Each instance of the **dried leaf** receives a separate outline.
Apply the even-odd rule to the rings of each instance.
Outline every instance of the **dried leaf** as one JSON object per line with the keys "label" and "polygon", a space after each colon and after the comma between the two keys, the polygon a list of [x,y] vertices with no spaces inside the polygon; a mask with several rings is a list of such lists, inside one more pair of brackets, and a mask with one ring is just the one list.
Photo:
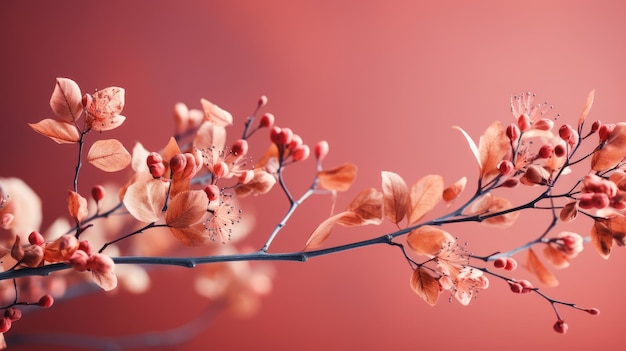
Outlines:
{"label": "dried leaf", "polygon": [[384,211],[385,217],[395,224],[399,223],[405,217],[409,202],[409,196],[408,187],[404,180],[397,174],[392,172],[384,171],[381,173],[382,177],[382,190],[384,202]]}
{"label": "dried leaf", "polygon": [[626,157],[626,123],[622,122],[616,124],[614,129],[610,134],[603,147],[592,155],[591,165],[593,171],[603,171],[614,167]]}
{"label": "dried leaf", "polygon": [[196,224],[189,227],[178,228],[172,227],[170,229],[174,237],[181,241],[184,245],[189,246],[201,246],[205,245],[209,242],[209,238],[206,234],[206,230],[202,222]]}
{"label": "dried leaf", "polygon": [[495,175],[499,174],[498,163],[502,161],[509,149],[509,140],[500,121],[496,121],[488,127],[480,138],[479,145],[480,163],[482,166],[481,177],[486,180]]}
{"label": "dried leaf", "polygon": [[414,292],[419,296],[427,303],[432,306],[436,305],[440,293],[439,284],[436,279],[432,276],[422,267],[417,267],[412,273],[410,280],[410,285]]}
{"label": "dried leaf", "polygon": [[279,154],[279,151],[277,146],[275,143],[271,143],[271,144],[268,148],[264,154],[255,165],[255,168],[265,168],[268,163],[271,159],[277,159]]}
{"label": "dried leaf", "polygon": [[586,101],[585,106],[584,104],[583,110],[579,118],[578,123],[578,130],[580,133],[580,131],[585,120],[590,111],[591,108],[594,100],[595,90],[592,90],[588,95]]}
{"label": "dried leaf", "polygon": [[235,188],[235,192],[237,196],[244,197],[250,195],[260,195],[264,194],[268,192],[272,189],[276,182],[276,178],[267,172],[261,169],[256,168],[258,169],[254,169],[254,174],[253,179],[245,184],[240,184]]}
{"label": "dried leaf", "polygon": [[560,269],[566,268],[570,265],[570,261],[568,257],[561,251],[551,245],[547,245],[543,251],[546,258],[555,268]]}
{"label": "dried leaf", "polygon": [[571,221],[575,219],[578,213],[577,204],[576,200],[568,203],[562,208],[560,212],[559,217],[561,221],[566,223]]}
{"label": "dried leaf", "polygon": [[559,283],[555,276],[543,265],[533,250],[529,248],[528,251],[527,261],[526,268],[538,278],[540,282],[550,287],[556,287]]}
{"label": "dried leaf", "polygon": [[205,114],[205,119],[210,122],[217,126],[225,126],[232,125],[233,121],[232,115],[215,104],[205,99],[201,99],[201,104]]}
{"label": "dried leaf", "polygon": [[105,140],[97,140],[91,147],[88,154],[88,160],[91,164],[100,169],[107,172],[115,172],[123,169],[131,162],[131,155],[119,141],[115,139],[109,139]]}
{"label": "dried leaf", "polygon": [[364,221],[358,225],[374,224],[378,224],[382,223],[383,213],[383,195],[375,189],[371,188],[362,191],[354,198],[348,207],[348,210],[354,213]]}
{"label": "dried leaf", "polygon": [[334,191],[348,191],[356,176],[357,167],[353,164],[347,163],[338,167],[328,170],[318,172],[319,186],[324,189]]}
{"label": "dried leaf", "polygon": [[86,125],[88,130],[99,131],[107,131],[118,127],[124,122],[126,117],[120,115],[125,103],[125,89],[118,87],[109,87],[98,91],[93,95],[93,100],[86,108]]}
{"label": "dried leaf", "polygon": [[205,192],[201,190],[190,190],[179,193],[169,202],[167,210],[165,214],[165,221],[170,227],[179,228],[189,227],[199,222],[207,212],[208,202],[208,198]]}
{"label": "dried leaf", "polygon": [[[223,152],[226,145],[226,130],[224,126],[216,125],[206,120],[200,127],[196,133],[194,139],[193,144],[195,148],[212,152],[217,153]],[[213,158],[216,159],[217,155]]]}
{"label": "dried leaf", "polygon": [[441,200],[444,187],[443,177],[437,175],[427,175],[414,184],[411,189],[410,198],[411,207],[408,214],[409,224],[413,224],[420,220],[424,215],[435,207],[437,203]]}
{"label": "dried leaf", "polygon": [[48,137],[60,144],[69,143],[77,143],[80,139],[80,134],[77,128],[73,123],[69,123],[52,119],[44,119],[34,124],[29,123],[29,126],[38,133]]}
{"label": "dried leaf", "polygon": [[453,184],[443,190],[442,197],[448,206],[449,205],[460,196],[464,189],[467,183],[467,177],[462,177],[457,181]]}
{"label": "dried leaf", "polygon": [[483,165],[478,147],[469,134],[460,127],[458,126],[454,126],[452,127],[460,131],[463,135],[468,143],[469,146],[472,153],[476,159],[478,163],[480,173],[482,174]]}
{"label": "dried leaf", "polygon": [[178,154],[182,153],[174,137],[170,137],[169,141],[163,149],[161,153],[161,155],[164,161],[166,168],[166,174],[169,174],[169,163],[172,157]]}
{"label": "dried leaf", "polygon": [[412,250],[419,254],[433,257],[437,255],[445,245],[449,245],[455,241],[454,237],[449,233],[437,227],[431,226],[423,226],[411,231],[407,236],[407,243]]}
{"label": "dried leaf", "polygon": [[94,282],[98,285],[105,291],[111,291],[117,287],[117,277],[113,271],[102,272],[92,271],[92,277]]}
{"label": "dried leaf", "polygon": [[320,248],[323,243],[330,235],[333,227],[342,216],[345,216],[350,212],[346,211],[333,216],[323,221],[314,231],[310,236],[305,245],[304,250],[308,250]]}
{"label": "dried leaf", "polygon": [[[484,224],[485,223],[496,226],[505,227],[509,227],[516,221],[520,214],[520,211],[513,211],[515,212],[510,212],[497,216],[488,218],[484,220]],[[513,207],[513,205],[507,198],[497,197],[493,196],[488,210],[490,214],[499,212],[504,211]]]}
{"label": "dried leaf", "polygon": [[159,218],[165,203],[168,184],[158,179],[143,179],[129,185],[126,190],[123,196],[123,203],[131,215],[137,220],[145,222],[156,222]]}
{"label": "dried leaf", "polygon": [[132,152],[131,163],[131,167],[136,173],[143,172],[148,172],[149,170],[147,163],[147,158],[150,153],[141,143],[137,142],[133,148]]}
{"label": "dried leaf", "polygon": [[57,78],[54,90],[50,100],[50,105],[54,113],[57,117],[59,121],[66,122],[73,125],[81,114],[83,109],[82,102],[82,95],[79,86],[73,80],[66,78]]}
{"label": "dried leaf", "polygon": [[68,206],[68,210],[71,217],[75,219],[75,221],[79,223],[88,216],[88,209],[87,200],[78,193],[73,191],[69,191],[67,199]]}

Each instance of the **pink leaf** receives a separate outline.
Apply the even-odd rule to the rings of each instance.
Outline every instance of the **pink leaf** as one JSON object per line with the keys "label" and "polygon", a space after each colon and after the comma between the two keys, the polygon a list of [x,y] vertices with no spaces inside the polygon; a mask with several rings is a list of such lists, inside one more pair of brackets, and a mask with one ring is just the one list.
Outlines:
{"label": "pink leaf", "polygon": [[78,119],[83,110],[82,101],[82,95],[79,86],[73,80],[66,78],[57,78],[55,87],[50,101],[50,105],[53,111],[58,118],[59,121],[66,122],[72,124]]}
{"label": "pink leaf", "polygon": [[38,133],[48,137],[60,144],[67,143],[77,143],[80,139],[80,133],[74,124],[52,119],[44,119],[37,123],[33,124],[29,123],[29,126]]}
{"label": "pink leaf", "polygon": [[170,200],[165,216],[165,222],[171,227],[179,228],[188,227],[199,222],[207,212],[208,202],[208,198],[205,192],[201,190],[190,190],[182,192]]}
{"label": "pink leaf", "polygon": [[87,200],[78,193],[73,191],[69,191],[67,201],[68,205],[68,209],[70,216],[74,218],[76,222],[80,222],[88,216]]}
{"label": "pink leaf", "polygon": [[469,134],[462,129],[462,128],[458,126],[454,126],[452,127],[460,131],[463,135],[468,143],[469,147],[477,161],[479,166],[479,169],[482,173],[483,166],[480,154],[478,147]]}
{"label": "pink leaf", "polygon": [[232,125],[233,121],[232,115],[215,104],[205,99],[201,99],[201,103],[205,114],[205,119],[210,122],[217,126],[225,126]]}
{"label": "pink leaf", "polygon": [[581,127],[590,111],[591,108],[594,100],[595,90],[593,90],[588,94],[585,105],[581,114],[578,121],[578,130],[580,131]]}
{"label": "pink leaf", "polygon": [[431,306],[433,306],[437,303],[440,292],[439,284],[437,280],[432,276],[422,267],[417,267],[413,272],[410,279],[410,285],[414,292],[419,296],[426,302]]}
{"label": "pink leaf", "polygon": [[107,172],[115,172],[123,169],[131,162],[131,155],[117,139],[109,139],[107,140],[97,140],[91,147],[88,154],[88,160],[91,164],[100,169]]}
{"label": "pink leaf", "polygon": [[409,203],[409,194],[408,187],[404,180],[397,174],[392,172],[384,171],[381,173],[382,179],[382,188],[384,203],[384,211],[385,217],[395,224],[399,223],[405,217]]}
{"label": "pink leaf", "polygon": [[319,182],[319,186],[324,189],[334,191],[348,191],[356,176],[357,168],[354,164],[347,163],[332,169],[320,171],[318,174]]}
{"label": "pink leaf", "polygon": [[167,184],[158,179],[145,179],[133,183],[128,186],[123,196],[123,203],[131,215],[137,220],[145,222],[156,222],[159,218],[165,203],[167,188]]}
{"label": "pink leaf", "polygon": [[441,200],[444,187],[443,177],[436,175],[427,175],[414,184],[412,187],[410,195],[411,208],[409,214],[409,223],[412,224],[418,221],[428,212],[434,208],[437,203]]}

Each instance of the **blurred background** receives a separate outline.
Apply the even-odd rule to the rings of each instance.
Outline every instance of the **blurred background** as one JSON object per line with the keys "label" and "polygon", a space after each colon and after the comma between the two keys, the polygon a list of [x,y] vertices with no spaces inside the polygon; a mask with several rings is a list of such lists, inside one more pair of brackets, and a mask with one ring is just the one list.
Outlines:
{"label": "blurred background", "polygon": [[[101,137],[120,139],[129,150],[138,140],[151,151],[163,147],[173,131],[173,105],[179,101],[197,109],[203,97],[231,112],[236,120],[231,136],[240,134],[244,119],[253,112],[260,94],[270,97],[265,111],[275,114],[278,126],[291,128],[310,145],[325,138],[332,149],[325,163],[329,167],[349,161],[360,166],[354,188],[338,197],[337,210],[343,209],[360,189],[380,186],[380,170],[396,171],[411,184],[426,174],[441,174],[448,185],[462,176],[469,177],[468,194],[475,190],[477,167],[464,139],[452,126],[460,125],[476,139],[493,120],[514,121],[509,111],[509,96],[530,90],[554,106],[560,121],[575,124],[589,91],[596,88],[596,98],[589,120],[624,121],[626,6],[620,1],[235,1],[11,1],[0,1],[0,156],[0,177],[21,177],[44,199],[44,229],[65,212],[65,196],[72,183],[76,154],[75,146],[57,144],[36,134],[26,125],[53,116],[48,103],[57,76],[72,78],[85,93],[113,85],[126,88],[125,124]],[[491,350],[566,349],[620,349],[626,305],[622,303],[626,252],[617,247],[609,262],[600,258],[589,245],[567,270],[555,272],[562,285],[545,291],[552,296],[603,311],[597,318],[565,307],[560,309],[571,330],[564,336],[551,330],[556,319],[548,303],[534,294],[521,296],[510,293],[507,284],[492,278],[490,287],[465,308],[444,294],[436,307],[427,306],[409,287],[410,270],[397,248],[374,246],[299,263],[275,262],[273,289],[254,316],[243,319],[225,310],[211,315],[202,332],[177,345],[140,348],[160,350],[251,349],[301,350],[458,348]],[[77,298],[44,311],[33,311],[15,324],[9,334],[29,335],[60,332],[75,342],[81,336],[117,337],[172,330],[199,316],[210,302],[195,294],[189,269],[170,268],[151,272],[152,288],[146,294],[98,293]],[[544,214],[523,213],[514,227],[502,231],[481,225],[457,225],[447,228],[476,254],[485,255],[530,241],[547,226]],[[330,213],[331,199],[315,196],[301,208],[280,234],[271,252],[300,250],[313,229]],[[242,205],[246,213],[255,215],[256,227],[243,244],[258,249],[289,206],[277,188],[268,196],[249,199]],[[381,235],[393,226],[337,229],[327,244],[334,245]],[[312,161],[288,168],[284,175],[296,195],[307,189],[315,171]],[[83,170],[81,188],[85,193],[94,183],[125,181],[130,174],[104,174],[87,165]],[[592,223],[582,217],[567,228],[587,236]],[[259,156],[268,142],[263,132],[253,139]],[[41,349],[38,344],[9,347],[16,350]],[[516,278],[533,278],[522,268],[515,272]],[[432,215],[445,213],[440,205]],[[78,349],[58,345],[58,350]]]}

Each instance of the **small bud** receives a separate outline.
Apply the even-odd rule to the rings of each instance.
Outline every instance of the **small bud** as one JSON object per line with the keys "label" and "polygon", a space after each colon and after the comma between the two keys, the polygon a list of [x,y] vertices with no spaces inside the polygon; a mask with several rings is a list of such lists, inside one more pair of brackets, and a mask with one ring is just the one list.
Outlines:
{"label": "small bud", "polygon": [[48,308],[52,306],[54,302],[54,301],[53,297],[49,294],[46,294],[41,297],[38,302],[37,305],[44,308]]}
{"label": "small bud", "polygon": [[273,114],[269,113],[266,113],[260,118],[259,127],[264,128],[271,128],[274,124],[275,118]]}
{"label": "small bud", "polygon": [[87,268],[87,264],[89,259],[89,255],[84,251],[80,250],[77,250],[72,256],[69,260],[69,264],[77,271],[79,272],[83,272],[88,269]]}
{"label": "small bud", "polygon": [[568,325],[562,320],[558,320],[554,325],[553,328],[557,333],[564,334],[566,333],[568,329]]}
{"label": "small bud", "polygon": [[520,135],[520,131],[518,126],[514,124],[512,124],[507,127],[506,132],[507,137],[512,141],[517,141]]}
{"label": "small bud", "polygon": [[592,206],[597,209],[602,209],[608,207],[610,203],[610,199],[608,198],[607,194],[603,193],[594,193],[591,198]]}
{"label": "small bud", "polygon": [[42,246],[35,245],[31,245],[24,248],[24,254],[21,262],[24,266],[28,267],[33,268],[40,266],[43,262],[44,256],[44,250]]}
{"label": "small bud", "polygon": [[185,168],[187,164],[187,158],[182,154],[176,154],[171,158],[169,162],[170,168],[172,173],[177,173],[185,169]]}
{"label": "small bud", "polygon": [[263,95],[259,97],[258,104],[258,108],[265,106],[268,102],[268,100],[267,96]]}
{"label": "small bud", "polygon": [[278,137],[279,144],[281,144],[285,145],[290,144],[293,139],[294,134],[292,130],[289,128],[282,128],[280,133]]}
{"label": "small bud", "polygon": [[511,174],[513,171],[515,167],[511,161],[505,160],[500,162],[499,162],[498,166],[497,166],[500,172],[500,174],[505,176]]}
{"label": "small bud", "polygon": [[246,184],[250,182],[254,177],[254,171],[252,170],[247,170],[240,175],[238,179],[238,182],[242,184]]}
{"label": "small bud", "polygon": [[514,293],[522,293],[523,289],[523,288],[520,283],[510,281],[508,282],[509,284],[510,290]]}
{"label": "small bud", "polygon": [[322,161],[327,155],[329,151],[329,145],[327,141],[323,140],[317,143],[314,148],[314,154],[316,158],[318,161]]}
{"label": "small bud", "polygon": [[492,262],[495,268],[500,269],[505,268],[506,264],[506,259],[501,257],[502,258],[498,258]]}
{"label": "small bud", "polygon": [[247,154],[248,150],[248,142],[244,139],[240,139],[235,142],[231,148],[232,153],[236,156],[244,156]]}
{"label": "small bud", "polygon": [[292,155],[293,160],[296,161],[303,161],[307,159],[309,157],[310,153],[310,148],[306,145],[302,145],[302,146],[298,148],[293,150]]}
{"label": "small bud", "polygon": [[30,233],[28,239],[30,244],[33,245],[42,245],[44,242],[45,241],[43,236],[38,231],[34,231]]}
{"label": "small bud", "polygon": [[93,251],[92,243],[87,240],[81,240],[79,241],[78,250],[84,251],[87,255],[91,255]]}
{"label": "small bud", "polygon": [[83,108],[87,109],[85,108],[87,108],[91,105],[93,101],[93,97],[89,94],[84,94],[81,101]]}
{"label": "small bud", "polygon": [[218,186],[213,184],[209,184],[203,189],[205,193],[206,193],[209,200],[210,201],[215,201],[219,200],[220,194],[220,190]]}
{"label": "small bud", "polygon": [[151,165],[150,164],[149,169],[150,173],[153,177],[154,178],[159,178],[163,176],[165,172],[165,167],[163,163],[156,163]]}
{"label": "small bud", "polygon": [[191,153],[187,153],[183,154],[186,160],[185,168],[184,169],[182,173],[181,178],[186,180],[190,179],[198,172],[196,171],[200,168],[196,165],[196,157]]}
{"label": "small bud", "polygon": [[547,144],[544,144],[539,150],[537,154],[537,157],[543,159],[549,158],[552,154],[554,150],[554,149],[551,145]]}
{"label": "small bud", "polygon": [[597,132],[601,126],[602,125],[601,121],[597,120],[595,121],[594,121],[591,127],[590,132],[593,133]]}
{"label": "small bud", "polygon": [[2,317],[0,320],[0,333],[4,333],[8,331],[11,327],[12,325],[12,321],[10,318],[6,317]]}
{"label": "small bud", "polygon": [[15,321],[20,320],[22,316],[22,311],[19,309],[14,307],[10,307],[5,310],[4,316],[14,322]]}
{"label": "small bud", "polygon": [[105,188],[101,185],[97,185],[93,187],[92,186],[91,192],[93,199],[97,202],[101,201],[104,197],[106,193]]}
{"label": "small bud", "polygon": [[179,103],[181,102],[175,104],[174,110],[175,128],[177,134],[181,134],[187,130],[189,123],[189,110],[187,106],[183,103]]}
{"label": "small bud", "polygon": [[301,137],[299,135],[295,134],[294,134],[291,142],[289,145],[289,149],[290,147],[293,151],[294,150],[302,146],[303,145],[303,141]]}
{"label": "small bud", "polygon": [[523,294],[527,294],[533,291],[534,289],[533,285],[527,280],[519,280],[518,282],[522,287],[523,288],[521,292]]}
{"label": "small bud", "polygon": [[162,156],[159,154],[155,152],[153,152],[149,154],[146,161],[148,166],[150,166],[154,164],[161,163],[163,162]]}
{"label": "small bud", "polygon": [[508,178],[510,179],[506,179],[500,186],[500,187],[509,188],[513,188],[519,185],[519,180],[515,178]]}
{"label": "small bud", "polygon": [[573,145],[577,143],[578,141],[578,133],[570,126],[566,124],[562,125],[559,129],[559,136],[560,136],[562,140],[566,141],[569,145]]}
{"label": "small bud", "polygon": [[516,269],[518,265],[517,261],[515,259],[511,258],[506,258],[506,264],[504,268],[504,269],[508,271],[512,271]]}
{"label": "small bud", "polygon": [[588,308],[590,309],[585,309],[584,311],[592,315],[598,315],[600,314],[600,310],[596,308]]}
{"label": "small bud", "polygon": [[538,130],[545,131],[549,131],[553,129],[554,123],[553,121],[549,119],[544,118],[537,121],[533,124],[533,128]]}
{"label": "small bud", "polygon": [[599,129],[598,134],[599,132],[599,141],[602,142],[608,139],[608,138],[613,131],[615,127],[615,124],[603,124]]}
{"label": "small bud", "polygon": [[279,144],[279,137],[281,133],[281,128],[277,126],[273,126],[270,131],[270,139],[273,143],[278,144]]}
{"label": "small bud", "polygon": [[102,273],[109,272],[113,271],[114,267],[114,261],[108,256],[97,253],[93,253],[89,258],[87,262],[87,269],[97,272]]}
{"label": "small bud", "polygon": [[555,156],[560,157],[561,157],[565,156],[566,152],[566,149],[564,145],[560,144],[559,144],[554,147],[554,152]]}
{"label": "small bud", "polygon": [[530,118],[527,114],[522,114],[524,115],[520,115],[518,119],[518,126],[521,132],[522,131],[523,132],[527,130],[531,127]]}

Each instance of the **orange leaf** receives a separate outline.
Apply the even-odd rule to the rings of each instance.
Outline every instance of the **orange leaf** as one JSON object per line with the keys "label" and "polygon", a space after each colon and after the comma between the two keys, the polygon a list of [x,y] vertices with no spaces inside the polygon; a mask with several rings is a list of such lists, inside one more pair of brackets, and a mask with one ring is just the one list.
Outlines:
{"label": "orange leaf", "polygon": [[560,269],[568,267],[570,265],[570,261],[568,257],[561,251],[555,248],[551,245],[547,245],[543,251],[546,258],[555,268]]}
{"label": "orange leaf", "polygon": [[[513,212],[509,212],[498,216],[488,218],[484,220],[484,223],[497,226],[504,227],[509,227],[516,221],[520,214],[520,211]],[[506,198],[492,196],[489,208],[489,213],[494,213],[507,210],[513,207],[512,203]]]}
{"label": "orange leaf", "polygon": [[565,205],[560,212],[559,216],[560,220],[567,223],[575,219],[578,213],[577,207],[577,203],[576,201],[572,201]]}
{"label": "orange leaf", "polygon": [[180,193],[170,200],[165,215],[165,220],[168,226],[178,228],[188,227],[199,222],[207,212],[208,202],[208,198],[205,192],[201,190],[188,190]]}
{"label": "orange leaf", "polygon": [[271,144],[268,148],[264,154],[255,165],[255,168],[263,168],[267,165],[271,158],[272,159],[277,159],[279,154],[279,151],[277,146],[275,143],[271,143]]}
{"label": "orange leaf", "polygon": [[555,276],[543,265],[532,249],[528,248],[528,254],[526,268],[538,278],[540,282],[550,287],[556,287],[559,283]]}
{"label": "orange leaf", "polygon": [[500,121],[496,121],[489,126],[479,140],[479,151],[482,168],[481,176],[483,179],[487,179],[494,175],[499,173],[497,166],[500,161],[502,161],[509,149],[509,140]]}
{"label": "orange leaf", "polygon": [[314,231],[310,236],[305,245],[304,250],[315,249],[319,248],[328,237],[329,237],[333,227],[341,217],[345,216],[350,212],[346,211],[333,216],[323,221]]}
{"label": "orange leaf", "polygon": [[454,126],[452,127],[460,131],[463,135],[468,143],[469,147],[477,161],[479,166],[479,170],[482,175],[482,171],[483,167],[482,161],[478,147],[469,134],[462,129],[462,128],[458,126]]}
{"label": "orange leaf", "polygon": [[156,222],[159,218],[165,203],[167,190],[167,184],[159,179],[153,179],[142,179],[129,185],[123,195],[123,202],[126,208],[135,219],[145,222]]}
{"label": "orange leaf", "polygon": [[398,223],[405,217],[409,202],[409,196],[408,187],[403,179],[397,174],[392,172],[384,171],[381,172],[382,178],[382,189],[384,204],[384,211],[385,217],[395,224]]}
{"label": "orange leaf", "polygon": [[608,225],[609,224],[608,220],[604,219],[596,219],[593,226],[591,230],[591,241],[596,250],[602,258],[607,259],[609,258],[611,253],[613,242],[613,235]]}
{"label": "orange leaf", "polygon": [[74,143],[80,141],[80,134],[77,128],[74,124],[52,119],[44,119],[34,124],[29,123],[29,126],[38,133],[48,137],[60,144],[67,143]]}
{"label": "orange leaf", "polygon": [[166,174],[169,174],[169,163],[172,157],[176,155],[181,153],[181,151],[174,137],[170,137],[169,141],[163,149],[161,153],[161,155],[164,161],[166,168]]}
{"label": "orange leaf", "polygon": [[350,187],[354,180],[356,176],[357,167],[354,164],[348,163],[340,166],[333,169],[320,171],[318,174],[319,184],[323,189],[334,191],[347,191]]}
{"label": "orange leaf", "polygon": [[456,182],[443,190],[442,197],[445,202],[449,205],[460,196],[464,189],[467,183],[467,177],[462,177]]}
{"label": "orange leaf", "polygon": [[454,242],[455,240],[451,234],[437,227],[431,226],[423,226],[413,230],[407,235],[407,243],[412,250],[419,254],[431,257],[436,256],[444,246]]}
{"label": "orange leaf", "polygon": [[118,127],[125,121],[126,117],[120,115],[125,103],[125,89],[118,87],[108,87],[95,93],[91,102],[86,109],[86,125],[88,130],[99,131],[107,131]]}
{"label": "orange leaf", "polygon": [[420,220],[425,214],[434,208],[437,203],[441,200],[444,186],[443,178],[438,175],[427,175],[414,184],[411,189],[410,198],[411,208],[409,214],[409,224],[413,224]]}
{"label": "orange leaf", "polygon": [[80,222],[87,217],[88,213],[87,200],[79,194],[73,191],[69,191],[67,201],[68,205],[68,209],[70,216],[76,220],[76,222]]}
{"label": "orange leaf", "polygon": [[74,123],[79,117],[83,110],[82,101],[82,95],[79,86],[73,80],[66,78],[57,78],[54,90],[50,100],[50,105],[53,111],[58,118],[59,121],[68,123],[73,125]]}
{"label": "orange leaf", "polygon": [[383,195],[375,189],[371,188],[362,191],[354,198],[348,207],[349,211],[353,212],[364,221],[358,225],[373,224],[379,224],[382,222],[383,214]]}
{"label": "orange leaf", "polygon": [[593,90],[588,94],[585,105],[581,114],[578,121],[578,130],[580,131],[581,127],[590,111],[591,108],[594,100],[595,90]]}
{"label": "orange leaf", "polygon": [[250,195],[261,195],[266,193],[270,191],[276,182],[276,178],[269,173],[261,169],[254,169],[254,174],[253,179],[245,184],[240,184],[235,188],[235,192],[237,196],[244,197]]}
{"label": "orange leaf", "polygon": [[91,147],[88,154],[88,160],[91,164],[100,169],[107,172],[115,172],[123,169],[131,162],[131,155],[117,139],[109,139],[107,140],[97,140]]}
{"label": "orange leaf", "polygon": [[216,125],[210,122],[205,121],[196,132],[193,143],[195,148],[206,150],[215,153],[214,158],[217,159],[217,153],[222,153],[226,145],[226,129],[222,126]]}
{"label": "orange leaf", "polygon": [[184,245],[189,246],[203,246],[209,241],[209,237],[206,235],[206,231],[202,222],[193,225],[188,227],[184,227],[180,228],[170,227],[170,229],[174,237],[181,241]]}
{"label": "orange leaf", "polygon": [[622,122],[616,124],[614,129],[610,134],[602,148],[593,154],[591,162],[592,170],[597,171],[601,171],[609,169],[615,166],[626,157],[626,123]]}
{"label": "orange leaf", "polygon": [[203,108],[205,115],[205,119],[210,122],[217,126],[225,126],[232,125],[233,121],[232,115],[215,104],[205,99],[201,99],[201,104]]}
{"label": "orange leaf", "polygon": [[419,296],[427,303],[432,306],[433,306],[437,303],[440,292],[439,288],[439,284],[436,279],[432,276],[422,267],[417,267],[412,273],[410,280],[410,285],[414,292]]}

